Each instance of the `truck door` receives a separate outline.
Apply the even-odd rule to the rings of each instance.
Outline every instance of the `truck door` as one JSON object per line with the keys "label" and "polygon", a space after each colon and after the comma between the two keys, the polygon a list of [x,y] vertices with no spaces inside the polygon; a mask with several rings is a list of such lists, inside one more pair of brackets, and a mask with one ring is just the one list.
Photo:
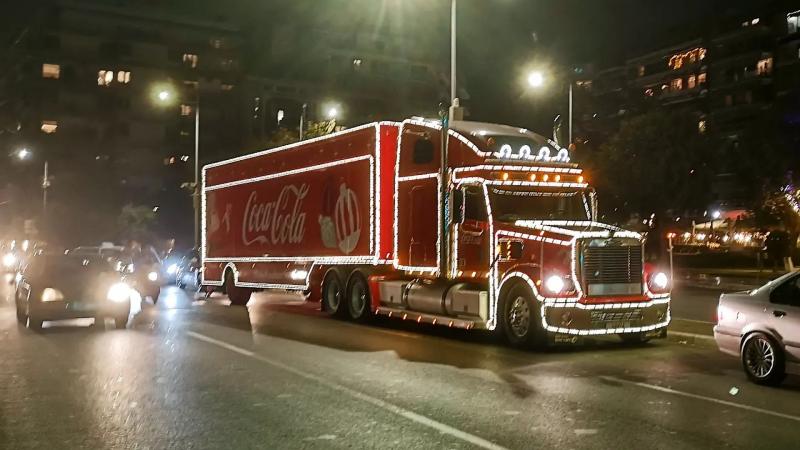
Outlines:
{"label": "truck door", "polygon": [[484,272],[488,270],[489,263],[488,248],[489,243],[488,214],[484,192],[481,186],[467,186],[463,188],[464,200],[463,221],[458,226],[458,242],[457,269],[467,274],[474,272]]}
{"label": "truck door", "polygon": [[400,265],[429,270],[438,270],[437,250],[439,214],[439,204],[438,181],[440,136],[428,129],[410,126],[403,131],[400,145],[398,186],[396,195],[397,207],[397,260]]}

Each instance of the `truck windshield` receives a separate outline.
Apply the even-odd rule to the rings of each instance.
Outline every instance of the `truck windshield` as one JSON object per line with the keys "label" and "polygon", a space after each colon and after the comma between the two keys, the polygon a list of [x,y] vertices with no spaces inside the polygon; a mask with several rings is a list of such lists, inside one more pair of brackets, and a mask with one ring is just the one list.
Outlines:
{"label": "truck windshield", "polygon": [[495,188],[489,189],[490,202],[493,216],[498,220],[506,222],[511,222],[519,220],[575,220],[584,221],[590,219],[589,204],[585,192],[581,191],[563,192],[520,191]]}

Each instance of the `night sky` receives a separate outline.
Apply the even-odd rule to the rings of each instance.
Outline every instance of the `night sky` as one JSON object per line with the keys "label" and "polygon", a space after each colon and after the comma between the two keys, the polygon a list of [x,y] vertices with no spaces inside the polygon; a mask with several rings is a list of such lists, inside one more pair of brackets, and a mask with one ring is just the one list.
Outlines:
{"label": "night sky", "polygon": [[[546,95],[526,92],[522,79],[530,66],[559,68],[590,63],[600,68],[613,66],[636,54],[693,38],[711,27],[713,21],[723,15],[787,1],[782,0],[464,0],[459,0],[459,82],[473,119],[505,122],[537,129],[549,123],[564,96],[556,88]],[[226,0],[130,0],[126,2],[144,7],[162,8],[184,14],[201,15],[208,19],[230,21],[258,38],[253,41],[264,42],[272,24],[283,19],[288,10],[314,22],[345,22],[345,26],[374,27],[378,33],[384,26],[417,37],[426,45],[435,45],[442,56],[443,67],[448,67],[449,0]],[[0,1],[8,4],[1,18],[3,45],[7,45],[8,38],[20,24],[14,11],[23,13],[29,9],[25,2]],[[424,40],[431,35],[440,36],[439,41]],[[259,55],[256,51],[249,62]]]}

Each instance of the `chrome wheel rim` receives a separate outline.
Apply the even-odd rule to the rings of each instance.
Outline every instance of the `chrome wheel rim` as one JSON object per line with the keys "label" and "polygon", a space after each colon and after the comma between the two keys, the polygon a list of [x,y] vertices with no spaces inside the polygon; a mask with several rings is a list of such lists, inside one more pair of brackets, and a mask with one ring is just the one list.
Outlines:
{"label": "chrome wheel rim", "polygon": [[325,296],[326,302],[330,311],[334,312],[339,309],[340,299],[340,287],[338,281],[332,280],[327,285]]}
{"label": "chrome wheel rim", "polygon": [[514,299],[509,309],[509,317],[508,321],[512,332],[515,336],[520,338],[524,337],[528,334],[530,326],[530,310],[527,299],[521,296]]}
{"label": "chrome wheel rim", "polygon": [[353,287],[351,294],[350,300],[352,311],[354,317],[359,317],[362,315],[366,305],[366,290],[362,282],[356,282]]}
{"label": "chrome wheel rim", "polygon": [[745,362],[748,369],[752,375],[758,378],[764,378],[770,374],[774,368],[775,358],[774,350],[770,342],[763,338],[757,337],[750,341],[747,347]]}

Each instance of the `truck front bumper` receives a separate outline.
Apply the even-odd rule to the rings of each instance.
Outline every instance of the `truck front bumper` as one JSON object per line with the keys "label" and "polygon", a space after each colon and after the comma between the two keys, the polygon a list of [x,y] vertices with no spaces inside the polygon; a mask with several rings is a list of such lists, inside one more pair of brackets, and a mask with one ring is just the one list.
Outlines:
{"label": "truck front bumper", "polygon": [[661,331],[669,325],[670,319],[669,299],[661,299],[657,302],[598,304],[584,304],[580,303],[564,304],[541,304],[542,327],[547,331],[551,333],[583,336],[620,334],[649,333],[659,335]]}

